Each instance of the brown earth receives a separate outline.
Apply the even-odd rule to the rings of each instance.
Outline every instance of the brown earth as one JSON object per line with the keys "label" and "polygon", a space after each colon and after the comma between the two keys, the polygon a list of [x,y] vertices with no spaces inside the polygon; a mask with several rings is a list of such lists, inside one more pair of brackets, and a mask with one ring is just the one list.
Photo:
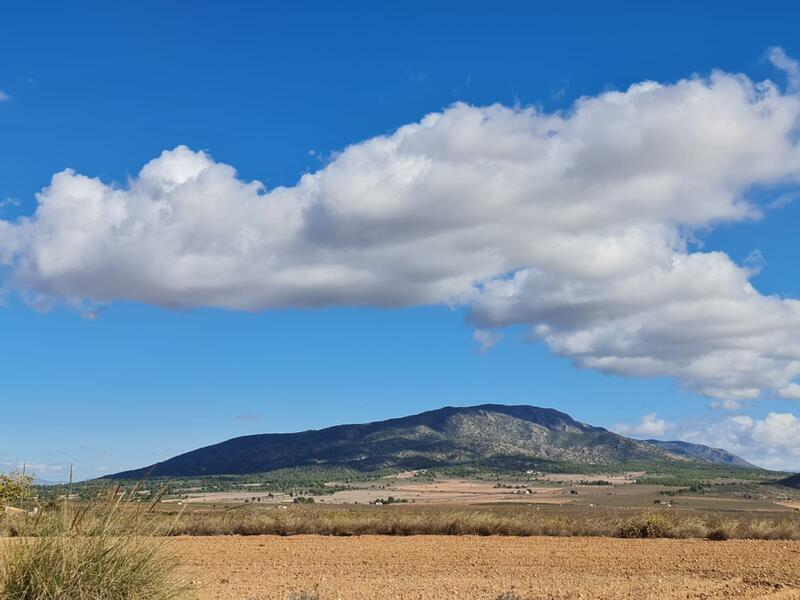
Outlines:
{"label": "brown earth", "polygon": [[179,537],[169,542],[184,563],[181,574],[197,600],[285,600],[298,591],[317,591],[324,600],[387,599],[418,600],[493,599],[507,591],[526,599],[596,599],[759,598],[779,600],[800,599],[800,542],[763,541],[633,540],[606,538],[534,538],[447,536],[384,537],[252,536]]}

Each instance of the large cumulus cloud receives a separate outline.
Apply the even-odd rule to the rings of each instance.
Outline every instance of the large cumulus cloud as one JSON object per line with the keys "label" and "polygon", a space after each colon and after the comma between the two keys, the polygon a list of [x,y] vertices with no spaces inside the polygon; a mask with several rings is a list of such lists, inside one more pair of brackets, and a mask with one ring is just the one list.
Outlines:
{"label": "large cumulus cloud", "polygon": [[767,394],[800,398],[800,302],[762,295],[751,285],[752,267],[737,265],[724,253],[692,251],[692,233],[719,223],[758,219],[762,213],[747,197],[754,188],[795,182],[800,174],[800,151],[797,140],[800,97],[769,82],[754,82],[744,76],[717,72],[668,84],[649,82],[579,100],[567,112],[546,114],[532,108],[478,107],[459,103],[394,132],[351,145],[294,186],[271,189],[238,178],[235,169],[182,146],[162,153],[124,186],[113,186],[68,170],[57,174],[39,195],[36,213],[14,222],[0,221],[0,260],[11,274],[6,284],[38,297],[97,302],[127,299],[169,307],[212,306],[243,310],[341,305],[400,306],[451,302],[469,306],[471,321],[482,330],[525,323],[555,351],[583,366],[633,376],[671,376],[704,395],[731,401]]}

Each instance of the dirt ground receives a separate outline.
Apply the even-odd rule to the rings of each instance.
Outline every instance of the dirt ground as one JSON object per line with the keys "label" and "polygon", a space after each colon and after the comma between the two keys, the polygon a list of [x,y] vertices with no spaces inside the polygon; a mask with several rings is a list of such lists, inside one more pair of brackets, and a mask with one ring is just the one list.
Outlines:
{"label": "dirt ground", "polygon": [[282,600],[301,590],[318,592],[325,600],[386,599],[414,600],[494,599],[506,591],[526,599],[596,599],[759,598],[779,600],[800,599],[800,542],[769,541],[629,540],[606,538],[530,538],[451,536],[380,537],[258,536],[248,537],[221,536],[176,538],[169,543],[184,562],[180,575],[189,583],[196,600]]}

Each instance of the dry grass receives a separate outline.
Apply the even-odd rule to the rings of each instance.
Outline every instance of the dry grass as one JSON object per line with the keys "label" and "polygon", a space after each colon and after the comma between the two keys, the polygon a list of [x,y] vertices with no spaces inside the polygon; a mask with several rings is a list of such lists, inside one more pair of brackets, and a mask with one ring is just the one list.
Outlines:
{"label": "dry grass", "polygon": [[800,516],[789,514],[763,516],[758,513],[741,513],[736,516],[673,510],[643,511],[596,510],[570,512],[483,508],[479,509],[429,508],[364,508],[292,507],[284,509],[241,508],[230,510],[189,510],[174,524],[169,515],[156,516],[162,534],[168,526],[173,535],[298,535],[311,534],[341,536],[364,535],[425,535],[590,536],[653,538],[749,539],[770,540],[800,540]]}
{"label": "dry grass", "polygon": [[[319,535],[342,536],[373,535],[408,536],[413,535],[590,536],[636,538],[800,540],[800,515],[791,513],[727,512],[706,512],[672,509],[640,510],[608,509],[560,509],[538,510],[534,507],[490,506],[465,508],[409,506],[397,507],[291,506],[287,508],[243,506],[216,508],[196,506],[180,512],[175,505],[160,507],[150,512],[147,504],[124,503],[115,509],[115,518],[108,524],[95,504],[80,517],[83,530],[96,530],[102,526],[109,534],[126,534],[132,531],[146,531],[145,538],[180,535],[197,536],[233,535]],[[43,517],[9,515],[0,525],[0,535],[18,536],[35,530],[44,531],[63,521],[63,516],[51,512]]]}
{"label": "dry grass", "polygon": [[11,524],[12,531],[19,536],[5,544],[0,572],[0,597],[4,600],[174,600],[182,594],[182,589],[172,582],[172,574],[178,563],[164,549],[165,540],[151,527],[156,521],[146,518],[149,509],[122,501],[122,496],[109,496],[108,501],[76,506],[69,502],[33,516],[28,515]]}

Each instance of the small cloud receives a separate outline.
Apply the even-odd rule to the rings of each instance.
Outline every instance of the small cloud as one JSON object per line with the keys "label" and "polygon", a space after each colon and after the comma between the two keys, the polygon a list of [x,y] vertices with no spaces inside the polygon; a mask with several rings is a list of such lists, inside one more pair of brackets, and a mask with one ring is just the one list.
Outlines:
{"label": "small cloud", "polygon": [[473,340],[478,343],[478,353],[485,353],[497,344],[502,339],[503,335],[502,333],[481,329],[476,329],[473,334]]}
{"label": "small cloud", "polygon": [[787,85],[789,90],[794,91],[800,90],[800,62],[788,56],[782,47],[772,47],[769,51],[768,58],[772,65],[784,72],[787,78]]}
{"label": "small cloud", "polygon": [[673,425],[662,419],[657,418],[657,413],[651,413],[643,416],[639,424],[635,425],[619,424],[614,425],[612,429],[624,435],[631,435],[641,437],[659,437],[664,435]]}
{"label": "small cloud", "polygon": [[551,100],[555,101],[559,101],[565,97],[567,93],[567,89],[568,85],[566,80],[562,80],[555,85],[551,88]]}
{"label": "small cloud", "polygon": [[724,399],[722,400],[710,402],[707,406],[711,409],[716,410],[739,410],[746,405],[739,400],[733,399]]}
{"label": "small cloud", "polygon": [[87,320],[96,320],[106,311],[106,307],[102,306],[98,306],[81,310],[80,315],[83,318]]}
{"label": "small cloud", "polygon": [[784,193],[779,196],[767,204],[766,207],[769,210],[777,210],[786,207],[797,199],[798,195],[797,193]]}
{"label": "small cloud", "polygon": [[21,203],[20,199],[10,197],[0,201],[0,210],[1,210],[7,207],[20,207]]}
{"label": "small cloud", "polygon": [[1,90],[0,91],[0,102],[5,102],[10,100],[11,96],[7,93]]}
{"label": "small cloud", "polygon": [[787,400],[800,400],[800,384],[795,383],[791,383],[781,389],[777,392],[777,396],[782,399]]}
{"label": "small cloud", "polygon": [[760,250],[755,249],[744,259],[743,264],[748,273],[752,276],[759,274],[766,264],[766,260]]}
{"label": "small cloud", "polygon": [[236,419],[242,421],[256,421],[261,419],[262,415],[260,412],[251,412],[249,413],[242,413],[236,416]]}

